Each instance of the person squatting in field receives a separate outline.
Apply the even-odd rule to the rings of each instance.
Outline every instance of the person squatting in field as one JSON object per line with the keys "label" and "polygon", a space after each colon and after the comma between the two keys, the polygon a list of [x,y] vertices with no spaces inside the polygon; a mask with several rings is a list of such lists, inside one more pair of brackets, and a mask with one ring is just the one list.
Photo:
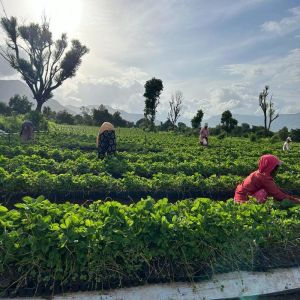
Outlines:
{"label": "person squatting in field", "polygon": [[32,140],[34,137],[34,127],[32,122],[28,120],[27,120],[23,122],[22,125],[20,133],[20,137],[22,142],[26,142]]}
{"label": "person squatting in field", "polygon": [[258,169],[250,174],[242,183],[238,185],[235,192],[234,201],[237,203],[242,203],[247,202],[250,196],[256,198],[259,203],[265,203],[268,197],[272,197],[276,200],[280,201],[286,199],[290,200],[295,203],[300,204],[300,198],[287,194],[280,190],[277,186],[274,181],[274,177],[275,177],[279,167],[283,163],[275,156],[270,154],[262,155],[259,161]]}
{"label": "person squatting in field", "polygon": [[103,159],[107,153],[108,156],[109,155],[115,155],[116,151],[116,141],[115,130],[114,126],[110,123],[108,122],[104,122],[99,129],[98,136],[97,134],[96,144],[98,148],[98,158],[99,158]]}
{"label": "person squatting in field", "polygon": [[208,146],[208,138],[209,134],[208,125],[209,124],[205,123],[204,127],[200,129],[199,136],[199,140],[200,144],[204,146]]}

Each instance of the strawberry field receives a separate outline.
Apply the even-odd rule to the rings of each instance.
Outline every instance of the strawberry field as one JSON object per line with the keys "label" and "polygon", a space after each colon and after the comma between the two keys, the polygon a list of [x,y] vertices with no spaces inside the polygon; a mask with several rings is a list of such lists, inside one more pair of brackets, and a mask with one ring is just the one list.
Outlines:
{"label": "strawberry field", "polygon": [[197,136],[158,132],[146,132],[136,129],[117,129],[117,156],[102,160],[97,159],[95,143],[97,128],[52,125],[49,132],[39,134],[33,144],[21,144],[17,137],[0,139],[0,295],[12,296],[19,295],[51,294],[64,291],[90,290],[129,286],[155,282],[184,281],[200,281],[216,273],[240,270],[267,270],[271,268],[300,265],[300,207],[286,202],[279,203],[270,200],[264,206],[251,202],[244,205],[236,205],[232,199],[236,184],[257,167],[258,158],[264,153],[273,153],[284,161],[276,180],[283,190],[300,195],[300,181],[299,144],[294,144],[291,153],[282,153],[281,142],[275,142],[265,139],[255,142],[240,138],[210,139],[210,148],[199,147]]}
{"label": "strawberry field", "polygon": [[232,197],[237,183],[257,167],[258,158],[264,153],[271,153],[279,156],[285,163],[280,172],[277,179],[279,185],[288,192],[298,193],[300,184],[299,145],[293,145],[293,152],[285,154],[281,150],[281,143],[272,143],[266,140],[251,143],[248,139],[228,138],[220,140],[211,137],[211,146],[207,148],[199,148],[197,137],[162,132],[156,133],[149,133],[136,129],[118,129],[117,134],[118,155],[110,159],[99,160],[96,153],[95,140],[98,128],[82,127],[60,126],[55,125],[48,134],[40,134],[36,143],[26,145],[20,143],[15,136],[9,145],[8,140],[2,138],[0,156],[0,183],[1,199],[3,203],[9,204],[27,195],[36,197],[42,194],[52,201],[60,201],[69,200],[80,203],[86,200],[103,199],[109,197],[127,202],[138,200],[142,197],[151,196],[155,198],[167,197],[171,200],[200,197],[208,197],[218,200]]}

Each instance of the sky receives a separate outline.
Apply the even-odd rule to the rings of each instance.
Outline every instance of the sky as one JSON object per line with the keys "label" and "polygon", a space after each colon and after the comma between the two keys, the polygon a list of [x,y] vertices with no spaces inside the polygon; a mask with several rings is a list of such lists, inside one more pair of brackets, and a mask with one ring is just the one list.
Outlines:
{"label": "sky", "polygon": [[[171,95],[179,89],[183,94],[183,116],[190,119],[198,109],[202,109],[206,117],[219,114],[228,109],[234,113],[245,114],[260,114],[257,97],[265,85],[269,86],[276,107],[280,113],[300,113],[300,0],[126,0],[2,0],[7,14],[16,16],[20,23],[39,22],[44,14],[50,19],[50,28],[56,38],[65,31],[70,39],[78,39],[90,49],[89,54],[85,56],[76,77],[65,82],[53,95],[63,104],[76,106],[105,104],[134,113],[143,113],[144,103],[143,95],[145,82],[153,77],[162,79],[164,87],[158,109],[158,118],[166,120]],[[0,79],[9,79],[18,77],[4,62],[0,59]],[[0,33],[0,44],[4,42],[3,33]]]}

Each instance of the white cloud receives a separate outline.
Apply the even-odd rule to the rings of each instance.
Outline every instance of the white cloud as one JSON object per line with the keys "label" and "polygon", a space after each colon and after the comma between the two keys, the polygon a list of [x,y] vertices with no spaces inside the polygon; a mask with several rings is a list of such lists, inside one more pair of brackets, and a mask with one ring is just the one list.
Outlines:
{"label": "white cloud", "polygon": [[[300,90],[300,48],[290,51],[286,56],[270,59],[272,58],[261,59],[257,62],[245,64],[227,65],[223,67],[223,72],[227,73],[232,78],[228,78],[228,80],[235,80],[235,82],[240,84],[240,88],[236,85],[231,85],[228,89],[212,94],[211,100],[212,98],[215,107],[219,107],[223,100],[226,100],[227,106],[231,106],[232,110],[246,113],[248,111],[253,112],[257,111],[257,101],[259,92],[263,89],[265,85],[269,85],[275,103],[281,112],[300,112],[300,106],[299,100]],[[230,101],[230,98],[240,100],[239,103]]]}
{"label": "white cloud", "polygon": [[103,80],[99,79],[97,80],[87,80],[76,83],[76,87],[72,91],[68,89],[68,85],[64,86],[61,90],[57,90],[55,97],[57,99],[63,104],[69,104],[77,106],[88,105],[98,105],[102,104],[126,110],[129,112],[141,112],[143,108],[143,99],[142,95],[143,91],[143,85],[136,81],[132,81],[130,85],[127,81],[125,86],[122,81],[117,81],[117,79],[111,80],[107,79]]}
{"label": "white cloud", "polygon": [[266,32],[281,35],[289,33],[299,28],[300,28],[300,6],[290,9],[289,11],[292,15],[288,17],[283,18],[279,21],[269,21],[262,24],[261,29]]}
{"label": "white cloud", "polygon": [[[181,90],[184,96],[184,115],[189,118],[200,108],[204,109],[206,116],[220,113],[227,109],[244,113],[256,112],[258,94],[265,84],[269,84],[276,100],[280,100],[280,108],[300,111],[299,102],[299,48],[282,56],[283,51],[288,51],[290,41],[293,45],[299,37],[297,30],[300,24],[300,6],[290,10],[290,15],[264,23],[260,28],[259,18],[255,18],[261,3],[268,8],[280,9],[269,0],[252,0],[226,1],[226,5],[217,0],[208,1],[202,0],[180,1],[172,0],[151,1],[147,0],[133,1],[127,0],[121,1],[83,0],[82,21],[78,38],[91,49],[90,53],[85,56],[75,78],[67,81],[55,92],[55,98],[65,104],[85,105],[103,103],[131,112],[142,113],[144,105],[144,82],[154,76],[162,79],[165,87],[162,93],[159,114],[164,121],[167,116],[169,98],[174,91]],[[30,20],[30,1],[6,0],[10,12],[19,16],[26,12],[25,17]],[[294,31],[295,40],[284,40],[284,34]],[[243,20],[248,23],[244,27]],[[276,57],[279,52],[281,57]],[[269,40],[272,45],[270,49]]]}

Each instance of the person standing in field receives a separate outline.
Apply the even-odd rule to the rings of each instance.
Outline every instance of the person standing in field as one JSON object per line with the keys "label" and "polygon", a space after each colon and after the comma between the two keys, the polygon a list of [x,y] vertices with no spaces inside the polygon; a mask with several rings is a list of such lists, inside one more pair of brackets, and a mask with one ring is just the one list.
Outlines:
{"label": "person standing in field", "polygon": [[34,136],[34,127],[32,122],[28,120],[27,120],[23,122],[22,125],[20,133],[20,137],[22,142],[27,142],[33,140]]}
{"label": "person standing in field", "polygon": [[289,137],[287,137],[287,138],[283,145],[283,151],[290,151],[290,146],[289,145],[291,141],[292,143],[292,139]]}
{"label": "person standing in field", "polygon": [[98,148],[98,158],[99,158],[103,159],[107,153],[108,156],[109,155],[115,155],[116,151],[116,142],[115,129],[113,125],[109,122],[104,122],[101,126],[98,133],[96,141],[96,144]]}
{"label": "person standing in field", "polygon": [[261,156],[258,166],[258,170],[251,173],[242,183],[238,185],[235,191],[234,201],[237,203],[243,203],[248,201],[250,196],[256,198],[259,203],[264,203],[267,201],[267,197],[272,197],[276,200],[280,201],[286,199],[290,200],[295,203],[300,204],[300,198],[287,194],[280,190],[277,186],[274,181],[274,177],[275,177],[279,167],[283,163],[276,156],[269,154]]}
{"label": "person standing in field", "polygon": [[204,146],[208,146],[208,138],[209,134],[208,125],[209,124],[205,123],[204,127],[200,129],[199,136],[199,140],[200,144]]}

